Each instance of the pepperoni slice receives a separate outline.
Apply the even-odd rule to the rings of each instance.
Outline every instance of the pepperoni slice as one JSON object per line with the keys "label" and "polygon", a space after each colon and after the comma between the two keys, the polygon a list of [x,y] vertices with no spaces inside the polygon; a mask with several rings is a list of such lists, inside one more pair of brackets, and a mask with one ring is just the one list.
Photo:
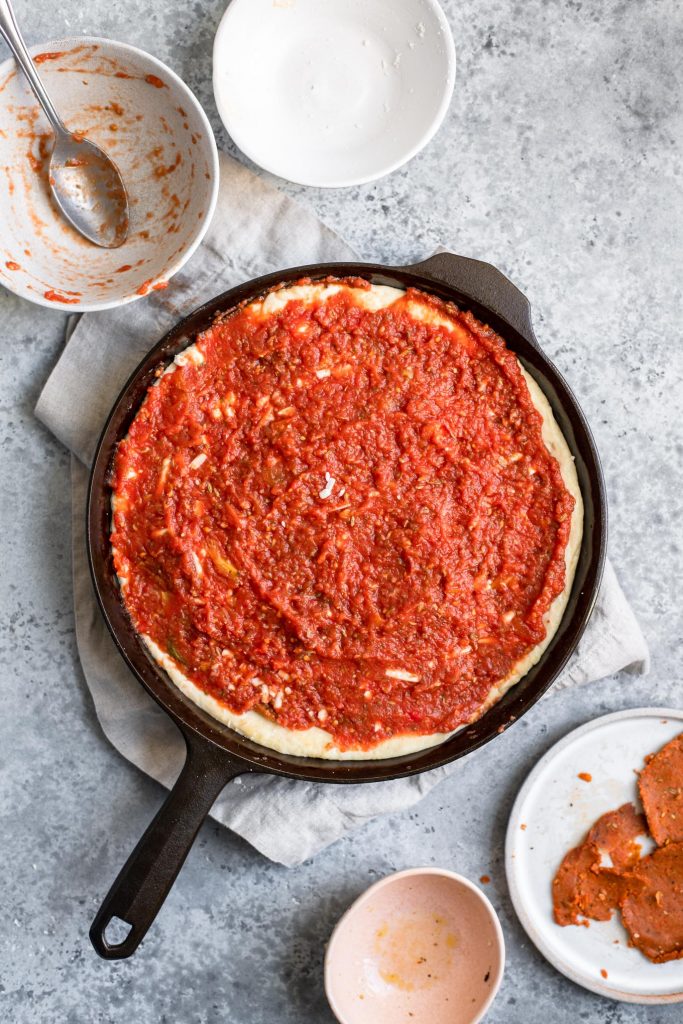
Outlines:
{"label": "pepperoni slice", "polygon": [[644,769],[640,774],[638,788],[647,819],[650,831],[657,844],[661,846],[669,842],[683,842],[683,733],[666,745],[657,753],[648,758]]}
{"label": "pepperoni slice", "polygon": [[683,843],[677,842],[658,849],[644,859],[624,878],[627,886],[620,899],[622,917],[632,945],[638,948],[650,960],[658,964],[683,957]]}

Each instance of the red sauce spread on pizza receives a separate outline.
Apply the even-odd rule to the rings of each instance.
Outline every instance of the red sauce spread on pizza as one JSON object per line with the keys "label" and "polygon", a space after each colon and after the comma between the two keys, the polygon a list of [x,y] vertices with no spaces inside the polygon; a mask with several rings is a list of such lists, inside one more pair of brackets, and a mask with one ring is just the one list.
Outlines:
{"label": "red sauce spread on pizza", "polygon": [[[196,340],[202,360],[189,360],[157,379],[117,452],[113,483],[117,499],[112,542],[126,606],[138,632],[149,635],[196,685],[238,714],[253,708],[290,730],[322,725],[341,747],[370,747],[395,735],[446,732],[478,716],[494,688],[545,635],[544,615],[565,586],[565,554],[574,502],[541,435],[541,422],[516,359],[498,335],[468,314],[417,291],[378,311],[367,311],[344,290],[313,306],[297,299],[263,318],[247,306],[224,316]],[[451,320],[453,331],[407,313],[414,299]],[[368,289],[366,281],[344,283]]]}

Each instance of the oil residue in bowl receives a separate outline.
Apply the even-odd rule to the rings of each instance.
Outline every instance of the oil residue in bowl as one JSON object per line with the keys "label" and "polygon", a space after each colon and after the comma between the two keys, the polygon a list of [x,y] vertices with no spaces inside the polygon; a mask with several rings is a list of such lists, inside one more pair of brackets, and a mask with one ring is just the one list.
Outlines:
{"label": "oil residue in bowl", "polygon": [[379,980],[387,985],[409,992],[426,989],[441,981],[452,969],[460,943],[460,939],[451,922],[437,912],[425,911],[402,915],[382,923],[375,933],[374,940],[375,965]]}

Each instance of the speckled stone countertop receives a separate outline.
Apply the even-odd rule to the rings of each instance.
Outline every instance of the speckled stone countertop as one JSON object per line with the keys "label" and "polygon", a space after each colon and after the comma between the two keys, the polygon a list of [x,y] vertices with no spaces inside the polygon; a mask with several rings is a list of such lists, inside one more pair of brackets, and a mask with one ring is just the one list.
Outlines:
{"label": "speckled stone countertop", "polygon": [[[489,894],[500,914],[509,952],[504,984],[487,1020],[501,1024],[626,1024],[680,1021],[681,1007],[641,1007],[607,1002],[565,980],[537,954],[511,911],[503,870],[503,831],[517,788],[540,755],[569,729],[605,712],[638,705],[682,705],[683,429],[681,110],[683,18],[676,0],[563,0],[445,0],[459,55],[456,91],[448,118],[432,145],[405,168],[377,184],[329,193],[278,183],[346,237],[365,258],[408,263],[441,245],[497,264],[531,297],[538,337],[573,385],[597,436],[609,489],[612,559],[648,637],[654,661],[648,678],[622,676],[550,697],[492,745],[462,761],[460,769],[410,813],[378,820],[295,870],[272,865],[222,828],[207,824],[143,949],[129,962],[110,964],[97,959],[87,940],[88,926],[101,897],[162,799],[162,789],[124,761],[101,736],[79,666],[74,636],[70,576],[70,489],[68,455],[32,416],[35,399],[61,348],[65,316],[0,293],[2,388],[1,524],[3,712],[0,716],[0,806],[3,864],[0,876],[0,1020],[13,1024],[200,1024],[320,1024],[332,1021],[320,982],[323,946],[339,913],[369,882],[392,870],[419,864],[443,865],[473,877],[490,874]],[[82,32],[109,35],[144,47],[169,63],[200,96],[224,149],[233,150],[216,116],[210,83],[212,38],[226,0],[64,0],[56,6],[16,0],[17,13],[30,43]]]}

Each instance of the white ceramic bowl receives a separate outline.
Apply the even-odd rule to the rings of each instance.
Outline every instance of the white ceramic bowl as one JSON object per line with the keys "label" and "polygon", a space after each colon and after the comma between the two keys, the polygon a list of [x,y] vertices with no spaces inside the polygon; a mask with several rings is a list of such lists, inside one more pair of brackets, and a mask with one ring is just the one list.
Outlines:
{"label": "white ceramic bowl", "polygon": [[308,186],[336,187],[365,183],[385,175],[408,161],[433,137],[448,108],[455,80],[455,50],[448,23],[437,0],[289,0],[232,0],[219,26],[214,45],[214,91],[220,116],[237,146],[257,164],[279,176]]}
{"label": "white ceramic bowl", "polygon": [[341,1024],[391,1024],[409,1020],[413,1024],[475,1024],[483,1018],[501,985],[505,956],[504,941],[497,915],[485,895],[466,878],[444,869],[418,868],[395,873],[376,883],[355,901],[336,926],[327,949],[325,961],[325,989],[332,1009]]}
{"label": "white ceramic bowl", "polygon": [[102,249],[83,239],[59,214],[50,196],[47,171],[53,135],[26,81],[11,58],[0,66],[0,283],[17,294],[39,304],[74,311],[99,310],[131,302],[155,288],[163,287],[195,251],[211,220],[218,191],[218,157],[211,127],[198,101],[184,83],[164,64],[135,47],[105,39],[87,37],[61,40],[34,47],[30,50],[58,111],[69,128],[79,130],[105,150],[116,161],[128,189],[131,206],[131,224],[128,239],[119,249]]}

